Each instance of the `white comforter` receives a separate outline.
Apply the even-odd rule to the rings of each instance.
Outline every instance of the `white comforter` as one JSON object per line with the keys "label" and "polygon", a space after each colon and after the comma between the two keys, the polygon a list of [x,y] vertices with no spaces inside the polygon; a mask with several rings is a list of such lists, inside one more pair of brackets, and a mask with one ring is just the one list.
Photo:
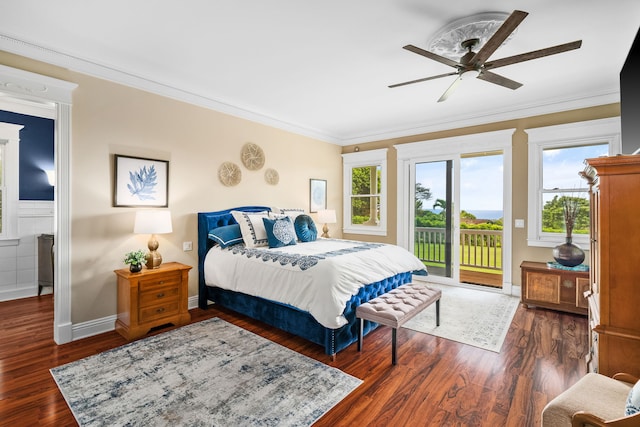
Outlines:
{"label": "white comforter", "polygon": [[323,326],[334,329],[348,323],[342,314],[348,301],[363,286],[403,272],[426,270],[424,264],[410,252],[399,246],[330,239],[319,239],[315,241],[275,249],[263,248],[246,249],[242,244],[222,250],[219,246],[213,247],[207,255],[204,264],[205,280],[206,284],[288,304],[310,313]]}

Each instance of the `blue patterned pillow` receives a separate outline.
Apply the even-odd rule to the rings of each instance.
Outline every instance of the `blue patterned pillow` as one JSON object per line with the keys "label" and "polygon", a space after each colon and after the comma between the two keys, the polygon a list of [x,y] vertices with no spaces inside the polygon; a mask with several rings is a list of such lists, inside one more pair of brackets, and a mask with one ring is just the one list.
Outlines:
{"label": "blue patterned pillow", "polygon": [[295,231],[298,238],[301,242],[306,242],[315,241],[317,238],[317,230],[315,224],[313,220],[310,216],[305,214],[300,214],[302,215],[297,216],[294,223]]}
{"label": "blue patterned pillow", "polygon": [[263,221],[267,236],[268,243],[270,248],[277,248],[296,244],[296,233],[293,225],[289,217],[284,217],[275,219],[263,218]]}
{"label": "blue patterned pillow", "polygon": [[633,415],[640,412],[640,381],[638,381],[630,391],[627,399],[625,411],[625,416]]}
{"label": "blue patterned pillow", "polygon": [[240,227],[238,224],[229,225],[220,227],[210,230],[208,234],[209,239],[210,239],[217,243],[223,248],[243,242]]}

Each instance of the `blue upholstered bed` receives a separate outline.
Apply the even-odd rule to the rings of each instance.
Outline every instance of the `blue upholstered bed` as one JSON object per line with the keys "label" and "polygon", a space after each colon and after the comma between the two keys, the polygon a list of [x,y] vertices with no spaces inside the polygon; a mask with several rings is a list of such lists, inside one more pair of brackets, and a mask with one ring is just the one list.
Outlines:
{"label": "blue upholstered bed", "polygon": [[[263,206],[245,206],[221,211],[198,213],[199,308],[206,309],[210,301],[308,340],[324,347],[325,353],[332,356],[356,341],[358,336],[358,326],[355,320],[355,309],[358,305],[410,281],[412,277],[412,271],[403,272],[365,286],[347,302],[343,315],[348,322],[335,330],[321,325],[310,313],[287,304],[213,286],[208,286],[205,282],[205,257],[215,243],[207,237],[212,229],[236,223],[230,211],[258,212],[271,210]],[[364,334],[377,327],[375,323],[365,322]]]}

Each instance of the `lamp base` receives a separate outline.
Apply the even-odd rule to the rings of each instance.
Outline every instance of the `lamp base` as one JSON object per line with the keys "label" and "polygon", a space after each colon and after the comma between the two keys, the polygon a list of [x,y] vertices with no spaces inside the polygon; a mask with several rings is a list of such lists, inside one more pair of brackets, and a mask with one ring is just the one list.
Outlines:
{"label": "lamp base", "polygon": [[146,256],[146,261],[147,259],[146,265],[147,269],[158,269],[162,262],[162,256],[158,252],[154,250],[155,251],[150,251]]}
{"label": "lamp base", "polygon": [[329,230],[327,224],[324,224],[323,229],[323,234],[320,236],[323,238],[328,238],[330,237],[328,231],[329,233]]}

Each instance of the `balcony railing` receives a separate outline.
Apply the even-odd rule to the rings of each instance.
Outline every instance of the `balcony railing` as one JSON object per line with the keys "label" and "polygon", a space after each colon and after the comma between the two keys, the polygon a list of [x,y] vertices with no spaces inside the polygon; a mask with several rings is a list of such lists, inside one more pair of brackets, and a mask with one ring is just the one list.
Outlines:
{"label": "balcony railing", "polygon": [[[472,267],[498,271],[502,271],[502,230],[489,230],[461,229],[460,234],[460,267]],[[415,255],[424,262],[445,263],[445,228],[415,227]]]}

